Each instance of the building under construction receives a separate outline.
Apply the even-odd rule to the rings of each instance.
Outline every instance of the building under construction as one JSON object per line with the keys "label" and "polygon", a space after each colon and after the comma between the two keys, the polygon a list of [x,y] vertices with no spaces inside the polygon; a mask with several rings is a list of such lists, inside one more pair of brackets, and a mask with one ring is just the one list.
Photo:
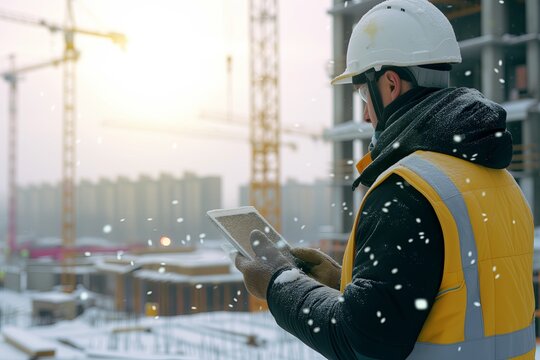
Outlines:
{"label": "building under construction", "polygon": [[[521,187],[533,211],[535,223],[540,222],[540,128],[538,124],[540,119],[540,3],[536,0],[506,0],[502,1],[486,0],[456,1],[450,0],[431,0],[447,16],[453,27],[461,49],[463,62],[452,67],[450,82],[451,86],[464,86],[478,89],[488,98],[502,105],[507,112],[508,129],[512,133],[514,144],[514,156],[510,170]],[[333,157],[336,189],[335,196],[336,203],[358,204],[358,199],[353,199],[351,185],[356,176],[352,159],[356,160],[366,153],[372,134],[372,125],[362,122],[361,100],[353,91],[352,86],[334,86],[333,91],[333,127],[326,131],[326,137],[333,142]],[[383,1],[379,0],[358,0],[352,1],[334,0],[329,13],[333,19],[333,57],[331,77],[336,76],[344,71],[348,41],[354,25],[370,8]],[[352,227],[354,218],[343,212],[335,212],[335,227],[344,239]]]}

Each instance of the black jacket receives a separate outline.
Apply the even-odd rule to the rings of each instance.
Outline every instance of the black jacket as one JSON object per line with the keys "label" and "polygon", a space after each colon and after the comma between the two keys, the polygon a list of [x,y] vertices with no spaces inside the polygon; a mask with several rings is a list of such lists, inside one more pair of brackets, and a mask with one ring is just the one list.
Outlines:
{"label": "black jacket", "polygon": [[[444,242],[440,225],[432,207],[420,193],[394,173],[366,197],[357,228],[353,280],[343,293],[325,286],[306,276],[290,283],[274,284],[272,279],[269,285],[267,298],[270,310],[280,326],[329,359],[405,359],[412,350],[440,286],[444,261]],[[397,99],[385,109],[386,127],[372,152],[373,163],[365,169],[357,181],[367,186],[371,186],[379,174],[399,160],[417,150],[427,150],[453,155],[491,168],[503,168],[509,165],[512,154],[511,136],[505,129],[506,114],[500,106],[484,98],[478,91],[465,88],[439,90],[420,88],[411,90]],[[427,308],[417,306],[427,303]]]}

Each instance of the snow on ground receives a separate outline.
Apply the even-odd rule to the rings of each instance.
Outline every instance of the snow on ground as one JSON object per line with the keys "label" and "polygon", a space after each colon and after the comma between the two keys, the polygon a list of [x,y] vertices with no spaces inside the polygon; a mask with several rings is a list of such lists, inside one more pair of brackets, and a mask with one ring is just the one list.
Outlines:
{"label": "snow on ground", "polygon": [[[62,321],[50,326],[31,326],[31,293],[21,294],[6,290],[0,290],[0,309],[9,309],[14,315],[0,317],[0,327],[13,326],[24,328],[33,335],[54,343],[56,348],[56,355],[45,359],[65,360],[70,359],[114,359],[181,360],[195,359],[214,360],[252,359],[265,360],[278,359],[287,360],[324,359],[321,356],[278,327],[268,312],[255,313],[219,312],[170,317],[137,317],[95,308],[89,309],[80,317],[71,321]],[[0,338],[0,352],[2,359],[19,360],[27,360],[28,356]]]}
{"label": "snow on ground", "polygon": [[[42,358],[50,360],[78,360],[101,359],[120,360],[124,359],[143,360],[189,360],[193,359],[216,360],[242,360],[247,359],[270,360],[315,360],[324,358],[278,327],[268,312],[255,313],[219,312],[170,317],[137,317],[93,308],[73,321],[62,321],[50,326],[31,326],[31,293],[23,294],[1,289],[0,294],[0,329],[10,326],[25,328],[34,335],[55,343],[56,357]],[[28,356],[7,343],[0,336],[0,353],[2,359],[17,360],[27,360]],[[540,360],[540,346],[537,346],[536,360]]]}

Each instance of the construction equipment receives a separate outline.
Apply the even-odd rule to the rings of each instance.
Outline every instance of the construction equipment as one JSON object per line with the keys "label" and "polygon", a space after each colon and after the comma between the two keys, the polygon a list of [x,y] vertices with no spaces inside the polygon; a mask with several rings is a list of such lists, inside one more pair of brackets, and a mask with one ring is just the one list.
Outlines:
{"label": "construction equipment", "polygon": [[[143,122],[139,121],[121,120],[107,119],[100,124],[105,127],[137,131],[165,133],[170,135],[181,136],[211,138],[222,140],[239,141],[249,141],[249,138],[234,132],[228,132],[230,131],[224,132],[223,129],[217,129],[212,131],[198,127],[194,127],[177,125],[156,125],[156,121],[147,121]],[[293,142],[287,141],[289,142],[281,142],[281,146],[286,147],[294,151],[297,149],[297,145]],[[237,123],[231,123],[227,122],[223,124],[229,126]],[[247,123],[242,125],[247,125]]]}
{"label": "construction equipment", "polygon": [[4,72],[0,74],[9,84],[9,105],[8,136],[8,239],[8,249],[11,254],[15,250],[16,242],[16,231],[17,223],[16,219],[17,199],[17,155],[16,151],[17,145],[18,112],[17,101],[17,92],[19,76],[32,71],[46,68],[52,66],[58,66],[68,60],[65,56],[45,62],[19,68],[15,67],[14,55],[10,56],[11,64],[11,70]]}
{"label": "construction equipment", "polygon": [[[73,13],[72,0],[66,0],[66,18],[65,25],[61,26],[40,18],[28,16],[0,10],[0,19],[30,25],[46,28],[52,33],[63,33],[65,42],[63,62],[64,66],[63,78],[64,104],[63,118],[62,189],[62,220],[63,262],[61,281],[65,290],[71,292],[75,286],[75,276],[69,268],[74,262],[74,255],[73,248],[76,236],[75,183],[75,169],[76,113],[75,109],[76,103],[76,62],[79,57],[79,53],[75,45],[75,34],[85,35],[108,39],[122,47],[126,45],[126,38],[124,34],[113,32],[101,32],[76,27]],[[13,158],[9,161],[17,159],[13,148]],[[15,227],[10,229],[15,232]],[[15,238],[13,233],[10,238]]]}
{"label": "construction equipment", "polygon": [[[277,231],[281,231],[281,190],[280,183],[281,169],[280,148],[281,136],[279,89],[279,49],[278,18],[278,0],[249,0],[250,69],[250,122],[251,160],[251,175],[249,191],[249,202],[274,226]],[[250,311],[256,311],[267,308],[266,303],[251,296],[249,303]]]}
{"label": "construction equipment", "polygon": [[264,217],[280,232],[281,226],[280,152],[281,130],[279,107],[279,47],[278,24],[278,0],[249,0],[250,68],[250,138],[252,151],[251,160],[250,203],[257,208]]}

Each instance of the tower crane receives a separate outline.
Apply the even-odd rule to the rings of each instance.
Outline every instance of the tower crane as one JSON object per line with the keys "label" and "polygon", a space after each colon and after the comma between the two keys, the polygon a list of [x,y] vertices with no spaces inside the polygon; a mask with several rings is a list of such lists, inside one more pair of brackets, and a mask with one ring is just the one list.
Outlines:
{"label": "tower crane", "polygon": [[[76,62],[79,57],[79,53],[75,45],[75,34],[84,35],[108,39],[119,46],[124,47],[126,43],[126,35],[115,32],[103,32],[76,27],[73,10],[72,0],[66,0],[66,18],[64,26],[59,25],[44,19],[0,10],[0,19],[17,23],[42,27],[47,29],[52,33],[60,33],[64,35],[63,80],[63,131],[62,162],[62,236],[63,260],[61,283],[66,291],[71,291],[75,285],[75,275],[68,267],[73,265],[75,255],[73,251],[76,235],[76,229],[75,186],[75,164],[76,118],[75,114],[76,100]],[[10,152],[10,157],[9,161],[15,163],[16,158],[14,147]],[[13,225],[15,220],[7,226],[12,231],[16,231]],[[14,242],[14,233],[7,236]],[[10,146],[14,145],[14,140],[9,139]],[[10,172],[12,167],[16,165],[9,164]],[[10,187],[9,192],[17,190]],[[13,199],[11,193],[8,198]],[[17,127],[13,122],[13,128]]]}
{"label": "tower crane", "polygon": [[280,137],[281,129],[279,107],[280,109],[279,84],[279,48],[278,25],[278,0],[249,0],[250,71],[250,137],[252,153],[251,158],[250,202],[269,220],[278,231],[281,227],[280,148]]}
{"label": "tower crane", "polygon": [[[281,137],[279,82],[279,61],[278,0],[249,0],[248,11],[249,22],[250,64],[250,128],[251,154],[251,175],[249,191],[249,200],[270,222],[279,232],[281,229],[281,191],[280,182],[281,170],[280,147]],[[268,307],[266,303],[260,301],[254,297],[250,297],[249,306],[252,311]]]}
{"label": "tower crane", "polygon": [[9,108],[8,131],[8,238],[8,249],[11,254],[15,250],[17,219],[16,221],[17,197],[17,155],[16,151],[17,147],[18,112],[17,101],[17,93],[19,76],[32,71],[46,68],[52,66],[56,67],[68,60],[65,56],[60,57],[49,61],[18,68],[15,67],[15,62],[14,55],[10,55],[11,69],[0,74],[1,77],[8,82],[9,88]]}

